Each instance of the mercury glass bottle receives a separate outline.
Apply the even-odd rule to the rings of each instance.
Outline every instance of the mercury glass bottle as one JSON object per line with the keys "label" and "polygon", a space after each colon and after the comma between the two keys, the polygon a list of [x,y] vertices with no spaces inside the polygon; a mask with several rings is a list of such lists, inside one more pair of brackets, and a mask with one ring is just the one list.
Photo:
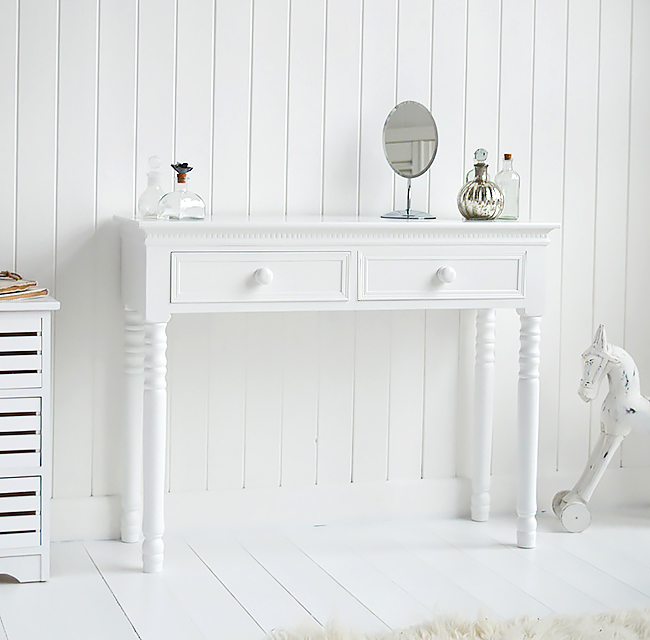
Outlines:
{"label": "mercury glass bottle", "polygon": [[200,196],[188,190],[187,185],[187,173],[193,169],[186,163],[178,163],[171,165],[177,174],[177,179],[175,190],[163,196],[160,200],[159,208],[160,210],[159,217],[166,219],[183,220],[188,219],[201,220],[206,218],[206,207],[204,202]]}
{"label": "mercury glass bottle", "polygon": [[158,217],[158,207],[161,198],[165,193],[161,185],[162,174],[159,170],[161,163],[159,156],[151,156],[148,160],[149,170],[147,174],[147,187],[138,200],[137,206],[139,215],[145,219],[154,219]]}
{"label": "mercury glass bottle", "polygon": [[497,185],[486,178],[487,170],[487,164],[480,162],[475,165],[475,178],[464,185],[459,192],[457,198],[457,204],[460,212],[467,220],[491,220],[498,217],[502,212],[504,201],[503,194]]}
{"label": "mercury glass bottle", "polygon": [[520,176],[513,168],[512,154],[504,154],[503,169],[495,175],[495,182],[504,194],[504,208],[499,218],[505,220],[517,220],[519,217]]}

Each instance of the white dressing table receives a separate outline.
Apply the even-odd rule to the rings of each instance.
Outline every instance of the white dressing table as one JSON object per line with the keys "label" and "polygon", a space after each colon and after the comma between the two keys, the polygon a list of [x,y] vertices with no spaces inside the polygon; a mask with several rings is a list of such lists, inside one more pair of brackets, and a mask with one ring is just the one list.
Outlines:
{"label": "white dressing table", "polygon": [[[215,222],[146,221],[117,218],[122,238],[122,293],[126,316],[125,332],[127,449],[125,453],[127,474],[123,499],[122,540],[134,543],[144,532],[143,563],[145,573],[163,569],[164,491],[166,420],[166,326],[172,314],[253,311],[420,309],[477,309],[473,473],[471,511],[473,520],[486,521],[489,510],[490,461],[496,308],[517,308],[521,321],[519,362],[517,544],[525,548],[534,547],[536,534],[536,488],[539,397],[539,354],[540,318],[544,310],[545,258],[549,233],[560,225],[547,223],[344,219],[242,222],[234,219]],[[140,516],[142,492],[144,511]]]}

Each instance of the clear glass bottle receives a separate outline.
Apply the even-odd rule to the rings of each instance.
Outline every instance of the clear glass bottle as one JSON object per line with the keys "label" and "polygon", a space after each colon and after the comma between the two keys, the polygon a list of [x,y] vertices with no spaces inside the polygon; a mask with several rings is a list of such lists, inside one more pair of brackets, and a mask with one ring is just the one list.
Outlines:
{"label": "clear glass bottle", "polygon": [[161,163],[159,156],[151,156],[148,160],[149,170],[147,174],[147,188],[140,196],[137,203],[138,212],[141,217],[145,219],[154,219],[158,218],[158,208],[160,199],[165,193],[161,185],[162,174],[159,170]]}
{"label": "clear glass bottle", "polygon": [[519,216],[520,175],[513,169],[512,154],[504,154],[503,169],[495,175],[495,182],[504,194],[504,207],[499,219],[506,220],[518,220]]}
{"label": "clear glass bottle", "polygon": [[183,220],[188,219],[201,220],[206,218],[206,205],[200,196],[188,190],[187,185],[187,173],[193,169],[186,163],[177,163],[171,165],[177,174],[177,181],[175,186],[175,190],[165,195],[160,199],[159,208],[160,210],[159,217],[165,219]]}
{"label": "clear glass bottle", "polygon": [[[477,176],[475,172],[475,166],[478,164],[487,166],[486,162],[488,157],[488,151],[482,148],[478,148],[474,153],[474,167],[467,172],[466,177],[466,182],[473,180]],[[486,169],[485,175],[485,179],[489,181],[490,177]]]}

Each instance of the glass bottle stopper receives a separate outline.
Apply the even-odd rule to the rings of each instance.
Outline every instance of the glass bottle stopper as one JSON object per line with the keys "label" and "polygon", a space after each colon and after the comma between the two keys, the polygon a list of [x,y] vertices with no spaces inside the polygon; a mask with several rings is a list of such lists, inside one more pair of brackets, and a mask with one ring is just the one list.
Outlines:
{"label": "glass bottle stopper", "polygon": [[476,163],[484,163],[486,159],[487,161],[488,154],[487,150],[483,148],[477,148],[474,154],[474,159]]}

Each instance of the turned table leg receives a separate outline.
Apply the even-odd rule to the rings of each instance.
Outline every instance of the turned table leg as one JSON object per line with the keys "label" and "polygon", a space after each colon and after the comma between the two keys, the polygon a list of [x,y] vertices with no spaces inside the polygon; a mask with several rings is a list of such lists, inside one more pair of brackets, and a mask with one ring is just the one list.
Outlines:
{"label": "turned table leg", "polygon": [[124,417],[125,431],[124,454],[124,474],[122,498],[121,536],[123,542],[133,543],[140,540],[142,531],[142,515],[141,511],[142,491],[142,440],[144,361],[144,322],[137,312],[125,309],[125,331],[124,335],[125,359]]}
{"label": "turned table leg", "polygon": [[519,455],[517,511],[518,518],[517,529],[517,546],[524,548],[534,548],[536,540],[536,522],[537,500],[536,496],[539,417],[539,394],[540,326],[541,318],[527,315],[519,309],[521,324],[520,337],[518,397],[518,421]]}
{"label": "turned table leg", "polygon": [[148,573],[161,572],[163,563],[164,499],[166,432],[166,349],[167,341],[166,330],[167,322],[153,323],[147,322],[145,326],[144,394],[143,411],[143,441],[144,445],[143,474],[144,507],[143,512],[143,570]]}
{"label": "turned table leg", "polygon": [[490,505],[490,477],[493,413],[495,344],[495,335],[496,313],[494,309],[481,309],[477,311],[476,328],[475,392],[474,413],[473,472],[471,507],[471,519],[477,521],[487,521]]}

